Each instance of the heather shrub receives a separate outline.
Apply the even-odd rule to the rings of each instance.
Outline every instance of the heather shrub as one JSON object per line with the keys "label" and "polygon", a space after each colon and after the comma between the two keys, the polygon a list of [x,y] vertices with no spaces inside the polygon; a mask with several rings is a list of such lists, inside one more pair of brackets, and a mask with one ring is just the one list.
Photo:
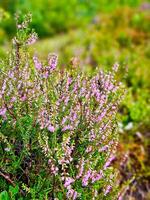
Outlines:
{"label": "heather shrub", "polygon": [[28,47],[37,40],[37,35],[28,27],[31,20],[31,15],[26,15],[21,21],[17,16],[17,33],[13,40],[12,49],[5,60],[1,61],[0,96],[0,126],[1,149],[0,153],[1,183],[0,187],[3,195],[18,199],[117,199],[119,187],[118,173],[112,164],[115,159],[118,142],[117,123],[117,115],[118,107],[123,96],[124,86],[117,80],[118,66],[116,63],[110,72],[96,70],[95,74],[91,76],[85,75],[80,68],[76,66],[72,66],[68,69],[59,69],[57,66],[57,55],[53,54],[49,54],[46,61],[40,61],[38,55],[30,55],[28,51]]}

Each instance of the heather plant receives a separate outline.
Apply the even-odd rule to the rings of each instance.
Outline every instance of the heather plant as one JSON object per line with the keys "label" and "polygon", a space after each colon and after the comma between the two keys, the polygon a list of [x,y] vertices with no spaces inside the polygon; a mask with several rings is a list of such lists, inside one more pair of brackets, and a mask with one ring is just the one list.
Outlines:
{"label": "heather plant", "polygon": [[111,165],[116,157],[116,152],[118,143],[117,120],[116,116],[121,99],[122,101],[124,88],[122,84],[117,80],[118,64],[115,64],[110,72],[105,72],[97,69],[94,75],[90,76],[86,75],[76,66],[72,66],[68,69],[59,69],[57,66],[57,55],[53,54],[49,54],[46,61],[41,61],[38,55],[30,55],[28,50],[29,46],[35,42],[37,38],[37,34],[28,27],[32,19],[30,14],[21,19],[16,16],[17,33],[12,42],[12,49],[5,60],[1,60],[0,97],[0,136],[1,140],[0,163],[1,188],[2,194],[8,196],[19,199],[112,199],[118,199],[118,171]]}

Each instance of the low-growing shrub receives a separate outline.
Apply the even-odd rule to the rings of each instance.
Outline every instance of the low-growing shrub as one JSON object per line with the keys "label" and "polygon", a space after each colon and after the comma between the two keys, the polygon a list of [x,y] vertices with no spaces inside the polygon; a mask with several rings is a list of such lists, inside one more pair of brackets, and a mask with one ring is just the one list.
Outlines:
{"label": "low-growing shrub", "polygon": [[[28,46],[36,41],[37,35],[32,31],[31,33],[28,25],[31,20],[31,15],[26,15],[22,23],[17,17],[17,33],[13,40],[13,47],[7,58],[1,62],[0,95],[0,136],[1,140],[0,161],[1,188],[2,194],[8,196],[19,199],[105,199],[117,199],[118,193],[118,189],[117,170],[111,165],[116,156],[116,150],[118,142],[117,123],[116,116],[121,99],[122,101],[124,88],[122,84],[116,80],[118,65],[115,64],[111,72],[97,71],[93,76],[88,76],[81,72],[82,70],[73,66],[69,69],[57,69],[57,56],[54,54],[49,54],[47,61],[41,62],[37,55],[31,56],[28,52]],[[11,184],[14,188],[10,188]]]}

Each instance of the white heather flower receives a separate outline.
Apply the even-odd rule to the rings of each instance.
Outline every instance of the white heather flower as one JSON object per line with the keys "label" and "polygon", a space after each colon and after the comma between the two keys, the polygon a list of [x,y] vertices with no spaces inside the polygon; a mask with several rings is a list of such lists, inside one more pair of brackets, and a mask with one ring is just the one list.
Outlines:
{"label": "white heather flower", "polygon": [[8,152],[12,149],[8,148],[3,149],[7,152]]}
{"label": "white heather flower", "polygon": [[130,122],[123,128],[126,130],[131,130],[133,128],[133,124],[134,123]]}

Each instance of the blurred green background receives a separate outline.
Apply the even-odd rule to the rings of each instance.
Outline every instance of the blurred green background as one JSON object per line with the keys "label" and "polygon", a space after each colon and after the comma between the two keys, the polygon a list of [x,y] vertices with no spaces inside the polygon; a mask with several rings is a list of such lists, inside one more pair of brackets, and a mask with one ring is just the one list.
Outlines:
{"label": "blurred green background", "polygon": [[128,73],[124,81],[128,89],[126,97],[120,109],[119,123],[120,129],[121,141],[118,152],[119,152],[118,159],[122,157],[127,153],[128,155],[128,160],[125,166],[120,169],[122,176],[122,180],[127,180],[132,177],[135,177],[134,181],[130,186],[126,194],[126,199],[150,199],[150,145],[150,1],[134,0],[69,0],[0,0],[0,57],[5,56],[11,44],[11,39],[15,33],[15,25],[14,16],[16,12],[24,14],[30,12],[32,13],[33,19],[31,26],[39,34],[39,41],[30,48],[31,53],[37,52],[41,58],[46,57],[49,52],[56,52],[59,56],[59,62],[61,66],[69,66],[70,61],[79,63],[82,68],[89,73],[93,73],[96,67],[101,67],[109,69],[117,61],[122,67],[121,76],[125,73],[123,68],[128,67]]}

